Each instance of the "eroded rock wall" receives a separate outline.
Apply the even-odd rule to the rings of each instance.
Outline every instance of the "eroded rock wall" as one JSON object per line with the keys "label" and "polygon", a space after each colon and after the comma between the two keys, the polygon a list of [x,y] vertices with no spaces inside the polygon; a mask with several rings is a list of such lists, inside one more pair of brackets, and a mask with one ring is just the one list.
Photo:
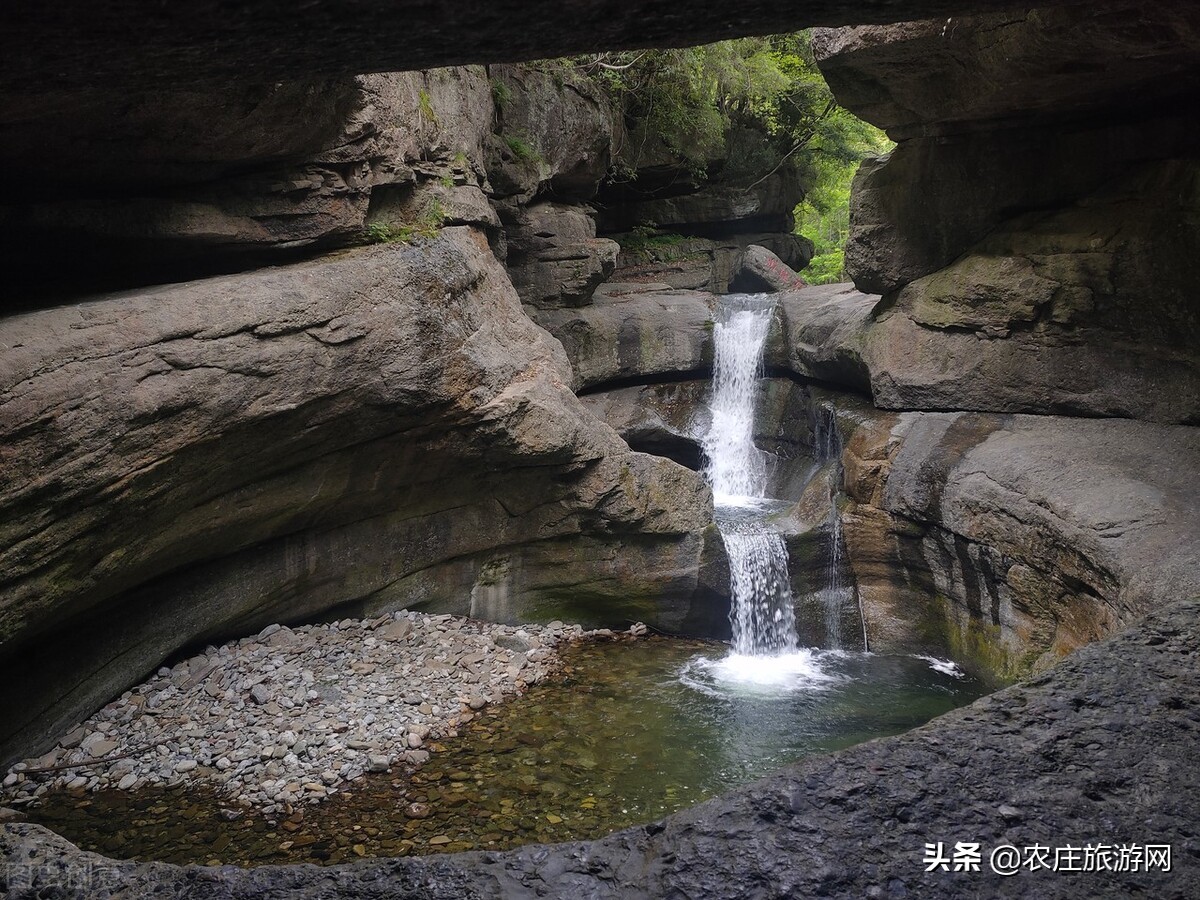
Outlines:
{"label": "eroded rock wall", "polygon": [[686,631],[711,500],[698,476],[667,460],[636,454],[577,403],[562,347],[528,319],[482,232],[450,227],[421,246],[383,245],[293,266],[120,294],[2,319],[2,446],[3,600],[1,611],[3,755],[37,746],[191,642],[254,630],[272,621],[300,621],[333,608],[396,608],[414,604],[461,613],[476,612],[472,585],[490,588],[489,616],[514,620],[544,612],[618,620],[664,616],[663,627]]}
{"label": "eroded rock wall", "polygon": [[1200,312],[1195,299],[1200,222],[1196,215],[1196,103],[1200,95],[1200,17],[1194,7],[1114,0],[1089,13],[1087,27],[1080,27],[1077,11],[1061,8],[819,32],[813,46],[838,99],[899,141],[890,156],[863,165],[855,181],[847,267],[859,288],[885,297],[867,343],[875,402],[884,408],[1049,413],[1136,418],[1169,423],[1200,423]]}

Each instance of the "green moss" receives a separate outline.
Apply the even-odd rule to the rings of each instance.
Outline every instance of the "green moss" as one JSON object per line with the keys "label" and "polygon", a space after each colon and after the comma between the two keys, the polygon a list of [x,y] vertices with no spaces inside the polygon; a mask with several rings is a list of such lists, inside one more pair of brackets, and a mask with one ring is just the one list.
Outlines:
{"label": "green moss", "polygon": [[540,162],[542,158],[536,149],[535,150],[528,140],[522,137],[514,135],[511,135],[504,138],[506,144],[513,155],[518,161],[534,163]]}
{"label": "green moss", "polygon": [[1034,658],[1015,657],[1006,650],[1002,642],[1000,626],[987,624],[972,616],[962,616],[949,599],[938,594],[931,609],[933,614],[928,622],[922,623],[936,641],[947,647],[952,658],[973,674],[985,681],[997,686],[1009,683],[1030,674]]}
{"label": "green moss", "polygon": [[502,110],[511,100],[512,94],[510,89],[507,84],[499,80],[493,79],[491,82],[491,88],[493,100],[497,108]]}
{"label": "green moss", "polygon": [[690,254],[685,243],[689,240],[686,236],[675,233],[660,233],[652,225],[641,225],[625,235],[620,235],[616,239],[624,252],[638,260],[664,262],[682,258]]}
{"label": "green moss", "polygon": [[433,107],[431,97],[427,90],[421,89],[418,93],[418,102],[420,114],[423,119],[436,126],[440,126],[440,121]]}

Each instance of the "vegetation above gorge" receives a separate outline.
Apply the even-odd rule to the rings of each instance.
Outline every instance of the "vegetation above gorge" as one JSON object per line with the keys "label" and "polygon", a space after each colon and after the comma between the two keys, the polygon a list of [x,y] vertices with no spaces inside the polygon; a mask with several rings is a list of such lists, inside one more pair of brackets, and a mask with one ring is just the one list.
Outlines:
{"label": "vegetation above gorge", "polygon": [[850,181],[862,158],[889,150],[887,136],[838,105],[813,59],[809,31],[788,34],[731,40],[697,47],[609,53],[556,61],[547,64],[580,73],[602,88],[623,118],[624,132],[609,179],[631,181],[642,170],[661,164],[664,156],[674,157],[697,183],[715,180],[734,187],[752,188],[779,171],[791,169],[805,189],[805,199],[796,209],[796,230],[814,242],[816,255],[804,276],[815,284],[843,280],[842,252],[848,231]]}

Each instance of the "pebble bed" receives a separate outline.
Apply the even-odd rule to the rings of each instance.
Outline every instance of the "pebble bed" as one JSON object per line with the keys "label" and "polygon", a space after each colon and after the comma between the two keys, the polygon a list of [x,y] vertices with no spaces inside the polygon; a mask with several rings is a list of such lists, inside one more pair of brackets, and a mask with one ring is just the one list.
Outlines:
{"label": "pebble bed", "polygon": [[429,743],[454,736],[480,710],[545,679],[557,666],[556,644],[612,632],[584,632],[580,625],[506,626],[449,616],[401,612],[377,618],[297,627],[270,625],[256,636],[225,644],[158,671],[156,676],[113,701],[67,735],[47,755],[15,764],[3,780],[2,801],[15,808],[35,803],[53,789],[82,794],[113,788],[124,790],[195,783],[215,786],[230,802],[230,818],[252,807],[265,815],[286,814],[299,805],[320,802],[366,772],[411,771],[429,760]]}

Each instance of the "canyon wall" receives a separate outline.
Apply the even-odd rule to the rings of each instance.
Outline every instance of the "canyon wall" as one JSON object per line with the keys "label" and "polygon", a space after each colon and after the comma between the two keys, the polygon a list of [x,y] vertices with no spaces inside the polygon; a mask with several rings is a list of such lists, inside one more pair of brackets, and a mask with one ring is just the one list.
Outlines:
{"label": "canyon wall", "polygon": [[1200,424],[1200,309],[1194,292],[1200,231],[1195,104],[1200,91],[1200,13],[1191,7],[1116,0],[1088,13],[1083,28],[1077,10],[1050,8],[948,20],[816,32],[813,44],[823,71],[841,103],[888,132],[898,145],[887,157],[864,165],[855,180],[847,267],[858,288],[884,296],[866,344],[875,403],[884,408],[1050,413]]}
{"label": "canyon wall", "polygon": [[[668,459],[634,452],[574,397],[575,375],[561,347],[525,313],[585,303],[616,260],[616,243],[596,237],[590,198],[611,164],[612,111],[585,79],[555,77],[537,68],[494,65],[245,88],[237,101],[202,91],[133,94],[118,118],[99,93],[65,94],[64,105],[35,109],[2,152],[34,162],[38,176],[5,203],[0,226],[18,252],[0,328],[0,521],[0,731],[0,758],[29,753],[186,646],[254,631],[271,622],[370,614],[408,606],[509,621],[561,618],[622,627],[639,620],[669,632],[718,633],[726,626],[720,544],[711,535],[711,500],[700,476]],[[71,266],[47,267],[47,246],[69,248]],[[124,288],[97,295],[96,284]]]}

